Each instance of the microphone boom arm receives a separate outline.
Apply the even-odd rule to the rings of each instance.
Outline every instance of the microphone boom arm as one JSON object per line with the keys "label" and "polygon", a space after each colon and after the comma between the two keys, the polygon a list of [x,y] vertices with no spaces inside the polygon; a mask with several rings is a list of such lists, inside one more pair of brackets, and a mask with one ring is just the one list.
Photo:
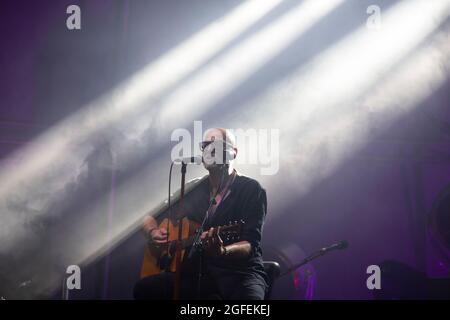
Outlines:
{"label": "microphone boom arm", "polygon": [[341,249],[340,250],[344,249],[348,247],[348,243],[346,241],[342,241],[337,244],[332,245],[328,247],[323,248],[313,253],[305,258],[299,263],[287,269],[285,272],[281,273],[279,277],[281,277],[290,273],[302,266],[315,259],[319,257],[324,255],[330,251],[337,249]]}

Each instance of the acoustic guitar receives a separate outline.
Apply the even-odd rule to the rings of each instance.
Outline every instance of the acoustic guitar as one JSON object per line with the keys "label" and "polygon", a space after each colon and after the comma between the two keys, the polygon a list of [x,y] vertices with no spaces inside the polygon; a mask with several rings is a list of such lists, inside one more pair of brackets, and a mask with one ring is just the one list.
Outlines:
{"label": "acoustic guitar", "polygon": [[[145,249],[141,272],[141,278],[161,273],[166,271],[173,272],[177,272],[177,269],[174,257],[178,244],[181,248],[182,257],[185,255],[185,250],[192,246],[194,241],[196,232],[200,226],[199,224],[190,220],[185,216],[179,223],[175,223],[171,220],[166,218],[161,221],[158,226],[160,228],[168,229],[168,241],[164,244],[157,244],[149,241]],[[240,236],[243,221],[238,222],[231,222],[227,225],[221,226],[219,228],[219,234],[225,245],[227,245],[238,241]],[[182,236],[180,240],[178,240],[178,235],[180,224],[182,224]]]}

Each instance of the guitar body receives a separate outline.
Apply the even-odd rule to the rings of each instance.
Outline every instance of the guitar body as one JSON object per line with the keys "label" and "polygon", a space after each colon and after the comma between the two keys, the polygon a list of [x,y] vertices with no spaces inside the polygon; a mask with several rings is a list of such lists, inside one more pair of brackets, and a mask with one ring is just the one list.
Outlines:
{"label": "guitar body", "polygon": [[[162,245],[148,244],[145,249],[144,254],[140,277],[142,278],[153,275],[166,271],[165,266],[169,265],[167,271],[176,272],[176,268],[175,257],[173,256],[174,252],[170,253],[167,245]],[[175,223],[173,221],[166,218],[162,220],[158,227],[166,229],[168,227],[169,234],[168,241],[173,241],[178,239],[179,229],[181,223],[182,229],[182,235],[181,240],[184,240],[195,234],[195,232],[200,226],[199,224],[184,217],[180,223]],[[181,256],[184,256],[185,251],[184,248],[181,252]]]}

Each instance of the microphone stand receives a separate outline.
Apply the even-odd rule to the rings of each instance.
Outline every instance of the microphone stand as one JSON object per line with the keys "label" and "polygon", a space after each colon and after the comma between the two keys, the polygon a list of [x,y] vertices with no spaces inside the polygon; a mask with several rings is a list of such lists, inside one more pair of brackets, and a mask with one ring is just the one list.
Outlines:
{"label": "microphone stand", "polygon": [[330,251],[334,250],[333,249],[323,248],[313,253],[305,258],[299,263],[287,269],[285,272],[281,273],[279,277],[285,276],[286,275],[297,269],[302,266],[319,257],[324,255]]}
{"label": "microphone stand", "polygon": [[204,227],[208,218],[208,214],[206,214],[202,222],[202,226],[198,229],[194,239],[194,241],[189,253],[188,258],[188,259],[192,259],[193,255],[198,252],[199,256],[197,278],[197,282],[196,295],[197,299],[200,299],[201,282],[203,270],[203,252],[201,248],[201,241],[200,237],[204,230]]}
{"label": "microphone stand", "polygon": [[177,246],[175,260],[176,269],[174,291],[174,300],[179,300],[180,296],[181,286],[181,269],[180,271],[181,263],[181,245],[183,220],[184,202],[185,186],[185,182],[186,170],[187,164],[183,161],[181,164],[181,185],[180,194],[179,207],[178,212],[180,213],[177,218],[177,223],[179,224],[177,242]]}
{"label": "microphone stand", "polygon": [[192,246],[189,252],[188,259],[192,259],[193,255],[196,253],[200,254],[199,255],[199,269],[197,275],[197,299],[200,299],[201,284],[201,280],[203,271],[203,252],[201,246],[201,238],[200,240],[201,235],[204,231],[204,228],[209,216],[209,211],[212,205],[214,204],[215,198],[214,198],[209,201],[210,202],[209,206],[201,225],[200,228],[197,229],[196,234],[194,238]]}
{"label": "microphone stand", "polygon": [[212,205],[216,204],[215,199],[222,187],[223,179],[223,173],[221,179],[217,192],[212,199],[211,199],[207,210],[205,216],[199,229],[197,229],[197,232],[193,241],[193,243],[188,256],[188,259],[191,259],[195,253],[199,253],[199,268],[197,276],[197,299],[201,298],[200,297],[201,285],[201,280],[203,272],[203,251],[201,245],[201,235],[204,231],[205,224],[209,217],[209,212]]}

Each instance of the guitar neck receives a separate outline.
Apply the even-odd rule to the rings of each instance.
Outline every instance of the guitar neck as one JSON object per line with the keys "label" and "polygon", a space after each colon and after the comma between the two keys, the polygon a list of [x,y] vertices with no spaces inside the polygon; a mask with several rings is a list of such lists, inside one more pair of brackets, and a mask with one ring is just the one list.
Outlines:
{"label": "guitar neck", "polygon": [[[193,235],[181,240],[181,248],[184,249],[185,249],[192,246],[194,242],[196,235]],[[236,229],[236,226],[225,226],[224,228],[223,226],[223,231],[221,228],[220,233],[221,238],[224,234],[223,233],[225,229],[225,234],[229,234],[230,231],[226,231],[232,229]],[[177,240],[172,240],[174,241],[170,241],[171,244],[175,244]],[[226,241],[225,238],[224,241]]]}

